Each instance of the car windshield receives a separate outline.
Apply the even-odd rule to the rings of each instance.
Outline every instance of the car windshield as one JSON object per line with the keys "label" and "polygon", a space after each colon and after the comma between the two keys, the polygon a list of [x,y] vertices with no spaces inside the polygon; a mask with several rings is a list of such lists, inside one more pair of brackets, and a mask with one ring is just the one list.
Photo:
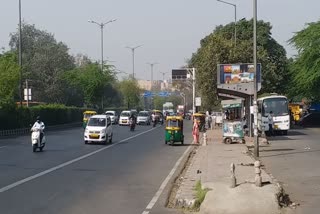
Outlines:
{"label": "car windshield", "polygon": [[130,116],[130,112],[122,112],[120,116],[123,117],[129,117]]}
{"label": "car windshield", "polygon": [[103,127],[106,125],[106,119],[104,118],[90,118],[89,123],[88,121],[88,126],[92,126]]}
{"label": "car windshield", "polygon": [[273,112],[274,116],[283,116],[288,115],[289,111],[288,106],[288,102],[286,98],[270,98],[263,101],[263,112],[262,112],[264,116],[268,116],[271,110]]}
{"label": "car windshield", "polygon": [[149,115],[148,112],[139,112],[138,116],[148,117],[147,116]]}
{"label": "car windshield", "polygon": [[106,115],[112,116],[116,115],[112,112],[107,112]]}

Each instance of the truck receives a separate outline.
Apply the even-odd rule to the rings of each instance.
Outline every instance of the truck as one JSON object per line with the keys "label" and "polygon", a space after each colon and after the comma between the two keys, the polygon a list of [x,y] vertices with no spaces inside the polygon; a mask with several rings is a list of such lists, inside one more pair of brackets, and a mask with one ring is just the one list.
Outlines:
{"label": "truck", "polygon": [[177,108],[177,114],[178,116],[182,116],[184,118],[185,109],[184,105],[178,105]]}
{"label": "truck", "polygon": [[163,104],[163,114],[165,114],[165,112],[173,113],[174,111],[174,106],[172,102],[167,102]]}

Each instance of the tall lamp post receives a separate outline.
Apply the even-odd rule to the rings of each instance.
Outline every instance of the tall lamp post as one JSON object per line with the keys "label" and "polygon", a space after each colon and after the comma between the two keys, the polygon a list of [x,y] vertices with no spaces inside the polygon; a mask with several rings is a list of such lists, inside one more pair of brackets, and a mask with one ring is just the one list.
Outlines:
{"label": "tall lamp post", "polygon": [[22,34],[21,17],[21,0],[19,0],[19,61],[20,77],[20,85],[19,89],[20,105],[22,108],[22,99],[23,95],[22,94],[23,88],[22,71]]}
{"label": "tall lamp post", "polygon": [[233,4],[229,2],[221,0],[216,0],[219,2],[230,5],[234,7],[234,14],[235,20],[234,39],[235,45],[236,47],[237,39],[237,30],[236,26],[237,22],[237,5],[235,4]]}
{"label": "tall lamp post", "polygon": [[103,34],[104,26],[112,22],[116,21],[116,19],[111,19],[113,20],[110,20],[104,23],[99,23],[95,21],[91,20],[88,20],[89,23],[98,24],[96,25],[100,26],[101,32],[101,71],[103,72],[104,67],[103,50]]}
{"label": "tall lamp post", "polygon": [[132,76],[134,80],[135,76],[135,49],[136,49],[142,46],[143,45],[138,45],[140,46],[132,47],[127,46],[126,48],[131,49],[132,53]]}
{"label": "tall lamp post", "polygon": [[149,64],[151,67],[151,92],[153,89],[153,69],[154,65],[159,64],[160,63],[154,62],[152,63],[146,63]]}
{"label": "tall lamp post", "polygon": [[258,158],[259,156],[259,142],[257,125],[258,121],[257,116],[257,88],[258,90],[257,81],[257,0],[253,0],[253,50],[254,70],[254,102],[253,100],[254,108],[254,154],[255,158]]}
{"label": "tall lamp post", "polygon": [[167,72],[159,72],[162,74],[163,78],[163,83],[164,81],[164,77]]}

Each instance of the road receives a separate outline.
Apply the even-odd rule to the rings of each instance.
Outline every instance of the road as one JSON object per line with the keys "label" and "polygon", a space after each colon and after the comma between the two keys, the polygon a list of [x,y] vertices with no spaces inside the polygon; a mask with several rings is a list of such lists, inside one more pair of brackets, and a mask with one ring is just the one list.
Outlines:
{"label": "road", "polygon": [[262,147],[260,155],[264,164],[266,165],[268,171],[278,180],[282,183],[287,194],[289,194],[291,200],[296,203],[300,203],[300,206],[293,210],[286,209],[284,213],[297,213],[310,214],[319,213],[320,207],[320,169],[319,165],[320,161],[320,129],[318,128],[308,129],[296,129],[290,130],[288,136],[278,136],[273,138],[269,138],[271,143],[271,147]]}
{"label": "road", "polygon": [[[159,126],[153,129],[149,126],[137,126],[136,131],[130,132],[128,127],[114,126],[114,141],[112,145],[85,145],[83,141],[83,128],[70,129],[62,131],[48,132],[46,136],[48,142],[43,153],[32,153],[30,141],[30,136],[26,136],[0,140],[0,213],[9,214],[65,214],[79,214],[146,213],[177,213],[177,211],[164,208],[171,181],[179,170],[174,171],[182,157],[189,150],[190,146],[169,146],[164,144],[164,126]],[[185,130],[191,130],[191,123],[185,123]],[[186,139],[191,139],[187,132]]]}

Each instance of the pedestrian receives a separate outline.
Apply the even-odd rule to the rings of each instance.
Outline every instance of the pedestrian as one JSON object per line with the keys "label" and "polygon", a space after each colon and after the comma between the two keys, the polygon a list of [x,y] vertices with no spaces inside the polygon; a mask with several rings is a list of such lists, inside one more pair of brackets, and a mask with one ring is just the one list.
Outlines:
{"label": "pedestrian", "polygon": [[273,123],[273,113],[271,110],[268,116],[268,118],[269,132],[270,136],[274,136]]}
{"label": "pedestrian", "polygon": [[199,125],[197,120],[195,119],[194,121],[192,133],[194,141],[194,144],[199,144]]}
{"label": "pedestrian", "polygon": [[216,123],[216,115],[214,114],[210,117],[212,117],[212,121],[211,128],[215,129]]}

